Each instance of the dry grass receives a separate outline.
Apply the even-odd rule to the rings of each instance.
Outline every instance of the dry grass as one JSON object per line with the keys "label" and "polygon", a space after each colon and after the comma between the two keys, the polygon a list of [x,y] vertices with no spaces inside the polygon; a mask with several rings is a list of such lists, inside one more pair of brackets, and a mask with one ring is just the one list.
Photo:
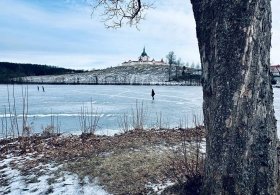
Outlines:
{"label": "dry grass", "polygon": [[[32,171],[36,172],[35,168],[39,164],[46,164],[50,162],[64,165],[61,171],[70,171],[78,174],[81,181],[87,176],[93,179],[97,177],[100,184],[109,192],[113,194],[153,194],[155,190],[148,186],[151,184],[166,184],[166,182],[186,182],[186,175],[191,175],[194,167],[192,163],[195,161],[196,157],[192,152],[181,152],[186,150],[185,146],[196,152],[188,144],[184,144],[187,140],[190,144],[194,141],[193,137],[198,135],[204,137],[204,132],[202,128],[192,128],[184,131],[184,138],[182,141],[182,129],[173,129],[141,131],[129,131],[120,135],[110,136],[97,136],[93,134],[83,134],[80,136],[68,136],[36,137],[32,136],[24,139],[19,142],[15,139],[7,140],[1,142],[0,152],[4,154],[12,153],[15,155],[21,155],[27,153],[35,153],[41,157],[36,160],[31,161],[24,165],[17,168],[24,174],[28,174],[24,172]],[[26,143],[24,148],[15,143]],[[187,169],[189,165],[192,169]],[[55,180],[48,182],[53,183]]]}
{"label": "dry grass", "polygon": [[168,152],[159,152],[155,150],[142,150],[140,151],[126,151],[116,154],[112,154],[107,156],[99,157],[94,157],[90,159],[75,163],[70,163],[66,166],[66,170],[71,170],[73,171],[82,177],[86,176],[90,176],[93,178],[97,177],[101,185],[105,186],[108,191],[114,194],[143,194],[152,193],[154,190],[147,188],[147,184],[152,183],[164,183],[169,180],[168,175],[170,164],[169,156]]}

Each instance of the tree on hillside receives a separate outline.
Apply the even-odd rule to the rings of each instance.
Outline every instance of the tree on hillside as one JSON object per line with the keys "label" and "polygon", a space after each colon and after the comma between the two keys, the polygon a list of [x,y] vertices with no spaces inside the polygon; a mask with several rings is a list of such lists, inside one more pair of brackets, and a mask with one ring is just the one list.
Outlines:
{"label": "tree on hillside", "polygon": [[182,65],[181,58],[179,58],[176,60],[175,67],[176,80],[178,80],[178,70],[181,65]]}
{"label": "tree on hillside", "polygon": [[195,67],[195,65],[193,61],[190,66],[193,70]]}
{"label": "tree on hillside", "polygon": [[166,57],[169,65],[169,73],[168,71],[169,75],[169,81],[171,81],[171,77],[172,65],[174,65],[176,62],[176,56],[174,52],[175,51],[170,51],[167,55]]}
{"label": "tree on hillside", "polygon": [[186,70],[186,66],[183,66],[182,71],[182,77],[185,77]]}
{"label": "tree on hillside", "polygon": [[[203,194],[277,194],[277,174],[278,174],[276,121],[274,116],[273,99],[273,94],[270,79],[270,72],[271,22],[271,0],[245,0],[241,1],[191,0],[196,24],[196,29],[202,67],[203,102],[204,121],[206,129],[206,155]],[[129,0],[129,12],[131,17],[126,18],[132,23],[138,21],[137,15],[142,13],[143,0]],[[107,1],[99,0],[99,4],[108,10],[109,16],[116,16],[115,9],[108,9]],[[117,13],[127,17],[125,10],[121,10]],[[114,2],[116,7],[123,0],[109,1]],[[114,19],[124,19],[114,17]]]}

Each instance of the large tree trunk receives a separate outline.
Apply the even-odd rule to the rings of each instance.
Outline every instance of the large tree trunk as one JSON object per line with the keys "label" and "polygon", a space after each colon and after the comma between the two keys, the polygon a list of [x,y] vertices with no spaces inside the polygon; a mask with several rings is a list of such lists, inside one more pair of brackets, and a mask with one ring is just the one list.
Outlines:
{"label": "large tree trunk", "polygon": [[197,35],[203,72],[202,80],[203,88],[203,101],[204,120],[207,133],[206,142],[206,151],[205,174],[203,194],[277,194],[277,173],[278,167],[276,146],[277,142],[276,121],[274,116],[273,101],[273,94],[269,76],[271,37],[271,9],[270,0],[238,0],[234,1],[226,0],[191,0],[197,27]]}

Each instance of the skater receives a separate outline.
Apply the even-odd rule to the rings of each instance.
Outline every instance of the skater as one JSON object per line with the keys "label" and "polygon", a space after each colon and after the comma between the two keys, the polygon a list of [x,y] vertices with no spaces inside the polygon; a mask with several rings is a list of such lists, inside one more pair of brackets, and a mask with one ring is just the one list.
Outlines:
{"label": "skater", "polygon": [[151,97],[152,95],[152,100],[154,100],[155,93],[153,89],[152,88]]}
{"label": "skater", "polygon": [[37,86],[37,90],[39,91],[39,86]]}
{"label": "skater", "polygon": [[44,93],[45,91],[44,86],[42,86],[42,89]]}

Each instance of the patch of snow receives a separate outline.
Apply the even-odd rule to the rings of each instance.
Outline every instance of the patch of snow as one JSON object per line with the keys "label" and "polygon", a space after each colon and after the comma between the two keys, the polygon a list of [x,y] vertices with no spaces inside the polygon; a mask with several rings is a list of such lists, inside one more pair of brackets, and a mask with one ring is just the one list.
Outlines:
{"label": "patch of snow", "polygon": [[175,184],[174,182],[168,181],[167,182],[160,184],[150,183],[145,186],[148,188],[152,188],[155,193],[157,194],[161,194],[166,188]]}
{"label": "patch of snow", "polygon": [[4,159],[0,164],[1,167],[6,167],[1,170],[1,179],[4,179],[5,175],[7,177],[5,178],[8,182],[8,186],[0,186],[0,192],[10,192],[7,194],[21,194],[21,189],[24,189],[25,187],[23,180],[23,178],[18,170],[12,168],[10,165],[11,162],[18,159],[17,157],[13,157],[10,155],[6,156],[11,158]]}
{"label": "patch of snow", "polygon": [[74,174],[68,173],[69,174],[65,174],[63,180],[52,185],[53,187],[54,194],[82,194],[101,195],[106,195],[108,194],[102,187],[97,185],[95,181],[93,182],[89,182],[91,181],[87,178],[86,178],[82,181],[79,180],[78,176]]}
{"label": "patch of snow", "polygon": [[43,175],[33,172],[27,175],[23,175],[16,167],[11,165],[13,164],[19,167],[25,165],[22,163],[28,163],[29,160],[35,160],[30,155],[15,157],[11,155],[7,155],[5,158],[0,160],[0,166],[3,167],[0,172],[1,176],[0,180],[8,185],[0,186],[0,194],[20,195],[31,194],[37,195],[42,194],[52,194],[56,195],[63,194],[80,194],[101,195],[105,195],[109,194],[99,185],[97,180],[92,181],[88,178],[82,179],[84,180],[79,179],[78,175],[68,172],[60,171],[62,172],[56,172],[62,165],[57,166],[53,164],[45,164],[39,163],[38,167],[40,172],[44,174]]}

